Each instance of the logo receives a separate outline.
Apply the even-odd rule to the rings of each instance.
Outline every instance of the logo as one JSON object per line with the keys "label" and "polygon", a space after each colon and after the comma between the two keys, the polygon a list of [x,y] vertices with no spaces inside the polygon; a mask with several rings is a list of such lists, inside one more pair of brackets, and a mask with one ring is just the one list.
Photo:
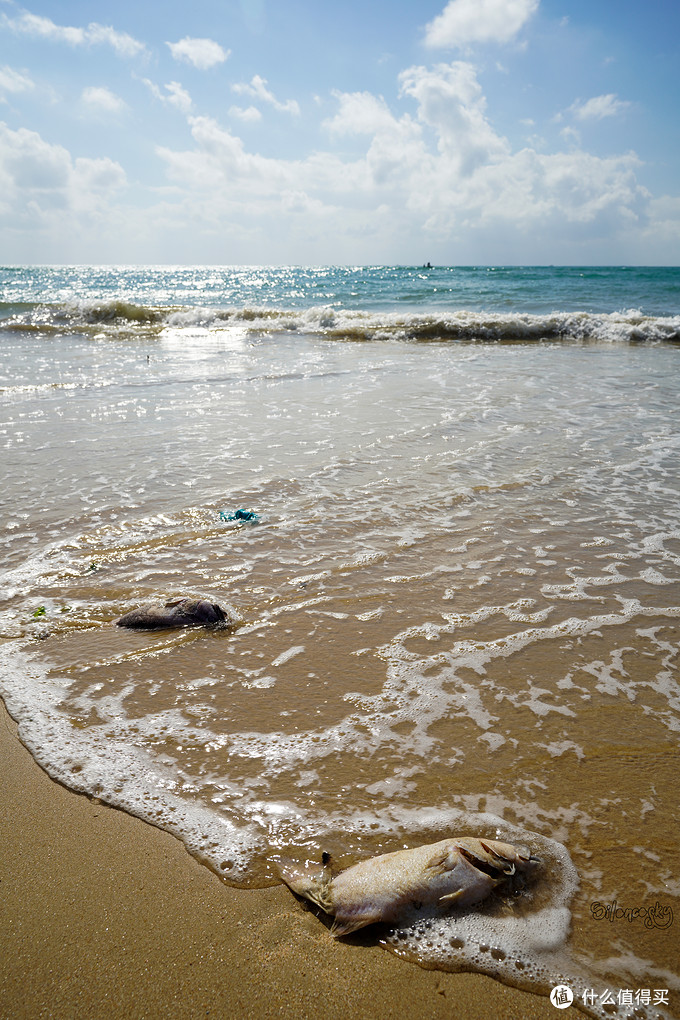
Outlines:
{"label": "logo", "polygon": [[567,1008],[572,1004],[574,997],[572,990],[567,985],[558,985],[552,988],[550,995],[550,1000],[553,1006],[559,1009],[563,1009]]}

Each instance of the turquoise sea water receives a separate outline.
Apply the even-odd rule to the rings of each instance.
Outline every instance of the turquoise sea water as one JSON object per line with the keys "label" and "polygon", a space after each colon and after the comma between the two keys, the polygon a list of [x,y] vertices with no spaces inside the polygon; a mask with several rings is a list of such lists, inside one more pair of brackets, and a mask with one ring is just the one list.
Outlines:
{"label": "turquoise sea water", "polygon": [[[499,896],[468,915],[429,918],[377,937],[410,960],[445,968],[471,967],[544,992],[559,978],[598,987],[666,989],[678,1002],[677,943],[662,920],[680,916],[677,798],[680,585],[679,270],[638,268],[206,267],[11,267],[0,270],[0,579],[0,691],[33,754],[55,779],[169,829],[224,880],[246,886],[275,882],[274,855],[318,858],[327,849],[341,866],[378,853],[467,833],[528,844],[544,861],[536,885],[515,897]],[[232,632],[125,632],[112,623],[138,604],[185,594],[206,596],[231,608],[240,625]],[[604,923],[592,906],[617,902],[661,923]],[[241,506],[258,512],[258,525],[227,519]]]}
{"label": "turquoise sea water", "polygon": [[0,269],[0,315],[7,326],[42,329],[85,328],[104,322],[147,328],[167,323],[204,326],[243,322],[275,329],[322,330],[327,334],[367,339],[389,335],[412,338],[495,339],[595,338],[609,340],[677,340],[679,336],[680,272],[679,268],[451,267],[160,267],[13,267]]}

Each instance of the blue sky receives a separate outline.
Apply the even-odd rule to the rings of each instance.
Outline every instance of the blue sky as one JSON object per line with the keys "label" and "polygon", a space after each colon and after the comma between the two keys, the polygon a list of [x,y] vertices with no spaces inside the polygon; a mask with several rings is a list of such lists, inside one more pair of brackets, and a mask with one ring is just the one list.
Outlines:
{"label": "blue sky", "polygon": [[309,0],[197,0],[187,2],[19,2],[0,0],[0,261],[7,263],[343,263],[677,264],[680,251],[680,194],[677,66],[680,46],[680,4],[675,0],[376,0],[327,5]]}

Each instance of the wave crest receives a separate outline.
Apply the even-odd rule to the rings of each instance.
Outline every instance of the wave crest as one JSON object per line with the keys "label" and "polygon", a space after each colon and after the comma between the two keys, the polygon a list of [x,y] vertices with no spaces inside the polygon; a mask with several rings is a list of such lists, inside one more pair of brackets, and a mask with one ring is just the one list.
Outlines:
{"label": "wave crest", "polygon": [[54,333],[66,330],[87,333],[104,328],[107,333],[132,336],[167,331],[189,331],[197,329],[220,331],[236,327],[252,334],[272,334],[288,332],[321,334],[325,339],[364,341],[397,340],[411,342],[492,342],[591,341],[615,343],[680,342],[680,316],[648,316],[635,309],[609,313],[571,312],[554,311],[547,314],[479,312],[455,310],[435,314],[350,310],[324,305],[295,310],[252,306],[218,309],[198,306],[174,307],[150,306],[116,299],[103,302],[80,302],[75,304],[15,306],[2,323],[4,328],[20,331]]}

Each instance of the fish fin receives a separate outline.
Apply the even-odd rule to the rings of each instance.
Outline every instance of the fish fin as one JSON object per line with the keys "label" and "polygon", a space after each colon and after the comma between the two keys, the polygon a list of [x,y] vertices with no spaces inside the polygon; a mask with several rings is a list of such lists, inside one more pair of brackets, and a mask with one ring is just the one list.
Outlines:
{"label": "fish fin", "polygon": [[360,916],[342,921],[335,919],[329,931],[333,938],[338,938],[352,933],[370,924],[380,920],[380,918],[372,915],[360,915]]}
{"label": "fish fin", "polygon": [[452,858],[450,850],[448,849],[439,852],[431,858],[426,865],[426,871],[435,875],[440,875],[452,870],[456,866],[457,860]]}
{"label": "fish fin", "polygon": [[460,889],[455,892],[443,895],[439,899],[439,903],[442,904],[453,905],[463,894],[464,890]]}
{"label": "fish fin", "polygon": [[498,866],[506,875],[513,875],[515,872],[515,865],[511,860],[500,853],[488,842],[480,840],[480,844],[484,851],[494,859],[500,862]]}
{"label": "fish fin", "polygon": [[329,912],[331,905],[329,895],[330,876],[325,866],[306,861],[302,866],[299,862],[284,858],[275,858],[273,859],[281,879],[292,891],[321,907],[324,911]]}

